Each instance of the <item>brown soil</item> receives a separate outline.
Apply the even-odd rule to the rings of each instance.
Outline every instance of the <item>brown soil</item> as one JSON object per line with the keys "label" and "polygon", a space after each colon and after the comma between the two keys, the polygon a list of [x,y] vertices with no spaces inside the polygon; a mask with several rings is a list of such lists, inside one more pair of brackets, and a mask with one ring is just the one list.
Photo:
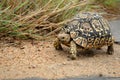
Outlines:
{"label": "brown soil", "polygon": [[115,51],[114,55],[107,55],[106,52],[106,47],[103,47],[102,50],[94,50],[94,56],[89,57],[81,53],[77,60],[71,60],[68,58],[69,52],[69,48],[68,48],[64,46],[64,50],[62,51],[58,51],[54,49],[53,44],[53,38],[52,40],[38,41],[19,41],[11,42],[1,41],[0,44],[0,79],[14,79],[30,77],[52,78],[74,77],[77,76],[93,76],[91,75],[97,76],[101,75],[105,76],[116,77],[120,77],[120,53],[119,48],[120,50],[120,45],[115,44],[114,47]]}

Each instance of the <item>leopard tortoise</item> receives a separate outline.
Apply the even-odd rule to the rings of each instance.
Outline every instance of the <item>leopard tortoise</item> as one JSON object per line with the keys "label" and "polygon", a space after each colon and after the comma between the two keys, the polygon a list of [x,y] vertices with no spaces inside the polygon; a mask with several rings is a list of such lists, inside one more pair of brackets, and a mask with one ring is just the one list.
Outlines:
{"label": "leopard tortoise", "polygon": [[100,15],[98,13],[84,12],[85,13],[81,13],[76,16],[70,21],[65,25],[62,28],[55,41],[54,40],[54,45],[55,49],[59,50],[62,49],[61,43],[62,44],[63,44],[69,47],[70,47],[70,51],[71,55],[70,54],[71,59],[76,59],[77,57],[77,48],[80,48],[86,50],[90,49],[94,49],[101,48],[101,47],[106,45],[107,46],[108,46],[107,50],[107,54],[112,55],[114,52],[113,46],[114,40],[110,30],[110,26],[107,20],[105,19]]}

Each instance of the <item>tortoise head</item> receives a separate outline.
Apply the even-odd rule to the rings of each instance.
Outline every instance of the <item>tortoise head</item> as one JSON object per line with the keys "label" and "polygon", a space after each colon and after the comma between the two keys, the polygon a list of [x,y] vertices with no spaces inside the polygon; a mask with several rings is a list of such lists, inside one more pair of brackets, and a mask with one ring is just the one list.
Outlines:
{"label": "tortoise head", "polygon": [[69,43],[70,41],[70,35],[64,32],[60,32],[58,36],[57,36],[59,40],[63,43]]}
{"label": "tortoise head", "polygon": [[65,25],[62,29],[60,33],[59,33],[57,37],[58,37],[59,40],[63,43],[69,43],[71,39],[70,36],[69,32],[68,31],[67,25]]}

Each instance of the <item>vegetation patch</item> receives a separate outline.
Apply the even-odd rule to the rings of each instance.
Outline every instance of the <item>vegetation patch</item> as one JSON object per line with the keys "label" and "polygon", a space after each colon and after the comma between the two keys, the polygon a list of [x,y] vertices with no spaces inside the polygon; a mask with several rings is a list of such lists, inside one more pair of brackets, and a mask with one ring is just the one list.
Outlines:
{"label": "vegetation patch", "polygon": [[[26,39],[30,38],[37,39],[45,37],[50,35],[58,31],[59,31],[61,25],[65,23],[70,20],[70,18],[74,16],[75,14],[80,12],[81,11],[90,11],[92,8],[97,9],[100,7],[98,6],[89,4],[89,1],[85,0],[84,1],[80,0],[1,0],[0,3],[0,37],[13,37],[17,38]],[[110,5],[114,3],[115,4],[114,2],[118,0],[100,0],[98,1],[102,1],[104,4],[109,6]],[[91,0],[90,0],[91,2],[93,1]],[[94,1],[93,3],[95,3]]]}

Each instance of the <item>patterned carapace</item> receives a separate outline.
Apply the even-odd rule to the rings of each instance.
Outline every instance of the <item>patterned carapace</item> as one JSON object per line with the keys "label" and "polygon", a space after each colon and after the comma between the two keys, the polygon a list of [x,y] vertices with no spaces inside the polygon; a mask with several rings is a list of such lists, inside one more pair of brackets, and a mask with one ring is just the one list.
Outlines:
{"label": "patterned carapace", "polygon": [[84,48],[88,48],[86,49],[93,48],[98,48],[103,46],[104,45],[111,45],[113,42],[113,38],[111,34],[111,31],[110,30],[108,21],[107,21],[101,16],[95,13],[82,13],[80,14],[79,14],[72,19],[69,23],[62,28],[62,29],[65,33],[70,34],[71,38],[76,44]]}

